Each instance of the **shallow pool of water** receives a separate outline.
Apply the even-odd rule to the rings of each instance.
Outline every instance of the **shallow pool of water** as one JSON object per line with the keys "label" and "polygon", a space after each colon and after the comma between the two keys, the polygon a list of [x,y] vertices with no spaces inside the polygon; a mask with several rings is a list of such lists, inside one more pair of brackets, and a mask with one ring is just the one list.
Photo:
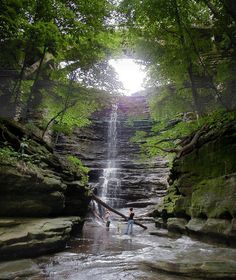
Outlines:
{"label": "shallow pool of water", "polygon": [[219,247],[192,240],[187,237],[183,237],[175,239],[153,236],[149,234],[149,230],[154,230],[154,225],[150,224],[147,231],[135,226],[134,235],[127,235],[123,234],[125,227],[124,223],[121,232],[118,231],[114,221],[109,231],[102,225],[92,222],[87,222],[84,227],[82,234],[74,238],[64,252],[38,258],[37,261],[41,270],[40,274],[33,278],[35,280],[42,279],[46,279],[50,280],[55,279],[60,280],[64,279],[71,280],[91,280],[96,279],[105,280],[117,280],[121,279],[134,280],[154,279],[161,280],[182,280],[187,279],[192,280],[196,278],[170,275],[154,271],[145,265],[145,262],[172,261],[194,262],[201,261],[225,260],[225,258],[236,261],[236,250],[234,249]]}

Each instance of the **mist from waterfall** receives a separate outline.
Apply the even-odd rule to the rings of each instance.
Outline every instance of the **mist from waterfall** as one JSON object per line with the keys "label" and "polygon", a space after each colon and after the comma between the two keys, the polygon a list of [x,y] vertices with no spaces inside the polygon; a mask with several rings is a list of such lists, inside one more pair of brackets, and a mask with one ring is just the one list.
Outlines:
{"label": "mist from waterfall", "polygon": [[113,104],[108,125],[108,145],[107,160],[107,164],[106,168],[103,169],[103,178],[102,176],[103,181],[101,187],[101,196],[104,201],[110,205],[110,206],[115,207],[119,206],[118,200],[116,198],[120,185],[120,180],[117,173],[118,166],[117,165],[117,125],[118,121],[117,120],[118,114],[117,112],[118,108],[117,104]]}

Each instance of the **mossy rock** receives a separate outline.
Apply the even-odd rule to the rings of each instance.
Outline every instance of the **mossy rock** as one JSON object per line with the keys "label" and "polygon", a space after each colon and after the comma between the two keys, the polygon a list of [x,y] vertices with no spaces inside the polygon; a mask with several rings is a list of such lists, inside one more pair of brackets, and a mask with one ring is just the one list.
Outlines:
{"label": "mossy rock", "polygon": [[0,216],[5,217],[16,217],[20,216],[29,217],[38,217],[53,216],[57,215],[62,214],[65,206],[65,198],[63,194],[59,192],[54,192],[49,194],[39,194],[41,193],[35,194],[16,195],[14,194],[1,196],[0,201],[1,208],[0,209]]}
{"label": "mossy rock", "polygon": [[202,229],[202,231],[208,234],[214,234],[226,236],[230,234],[232,226],[230,221],[222,219],[207,219],[206,223],[205,224]]}
{"label": "mossy rock", "polygon": [[[174,161],[173,167],[173,171],[178,177],[182,176],[181,186],[184,186],[189,181],[190,175],[192,180],[191,185],[193,185],[198,182],[205,178],[213,178],[218,177],[236,172],[236,136],[233,132],[231,135],[226,134],[218,138],[206,143],[197,149],[195,149],[190,153],[179,159]],[[183,175],[184,174],[188,181],[185,183]],[[188,176],[185,175],[188,174]]]}
{"label": "mossy rock", "polygon": [[212,179],[204,180],[194,187],[191,200],[191,205],[190,212],[192,217],[201,217],[203,214],[209,218],[226,218],[231,219],[232,217],[236,217],[236,175],[229,178],[227,178],[224,176]]}
{"label": "mossy rock", "polygon": [[191,206],[191,198],[187,197],[179,196],[179,197],[175,202],[175,204],[173,208],[175,215],[175,216],[180,217],[186,217],[186,216],[190,217],[191,215],[191,210],[190,212]]}
{"label": "mossy rock", "polygon": [[186,232],[186,227],[187,223],[188,223],[186,219],[182,218],[169,218],[167,222],[167,228],[170,232],[171,231],[183,234],[184,233]]}
{"label": "mossy rock", "polygon": [[[85,216],[89,202],[89,196],[87,192],[87,183],[83,179],[82,172],[78,166],[75,170],[71,170],[69,164],[56,154],[54,154],[52,149],[39,137],[28,130],[23,126],[10,121],[0,119],[0,149],[0,216],[26,216],[31,217],[63,215],[78,215]],[[25,144],[24,149],[20,149],[22,141]],[[69,204],[72,200],[71,207]]]}

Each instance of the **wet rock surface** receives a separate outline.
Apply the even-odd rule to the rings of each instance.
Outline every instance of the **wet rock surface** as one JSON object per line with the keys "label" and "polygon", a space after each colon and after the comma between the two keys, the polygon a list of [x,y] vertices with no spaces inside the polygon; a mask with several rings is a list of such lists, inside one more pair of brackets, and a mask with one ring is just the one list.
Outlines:
{"label": "wet rock surface", "polygon": [[91,279],[112,280],[117,279],[140,280],[146,279],[151,280],[169,280],[224,279],[235,279],[236,271],[236,254],[235,249],[220,247],[192,240],[188,237],[183,237],[177,236],[174,238],[163,233],[163,236],[150,235],[155,229],[152,224],[146,223],[149,229],[145,231],[135,225],[133,235],[123,235],[126,228],[126,223],[119,223],[120,229],[118,233],[117,222],[113,219],[111,225],[109,232],[106,229],[104,224],[92,222],[87,222],[84,227],[82,234],[77,236],[69,245],[64,252],[38,258],[33,260],[41,271],[30,279],[65,279],[72,280],[76,279],[85,280]]}
{"label": "wet rock surface", "polygon": [[76,217],[62,217],[58,218],[16,218],[12,219],[8,218],[0,218],[0,260],[13,259],[24,257],[30,257],[51,252],[57,251],[64,248],[71,234],[74,230],[82,227],[82,222],[80,218]]}
{"label": "wet rock surface", "polygon": [[[138,96],[126,97],[121,98],[118,103],[117,114],[116,134],[117,139],[116,150],[117,153],[115,158],[116,164],[116,169],[115,171],[117,180],[109,181],[107,188],[107,198],[112,204],[114,201],[114,192],[116,192],[115,202],[121,207],[129,203],[130,206],[137,207],[152,206],[160,201],[159,198],[163,197],[166,193],[169,170],[167,161],[160,157],[155,158],[152,162],[148,159],[144,160],[140,160],[140,150],[137,144],[130,141],[130,138],[139,130],[149,132],[152,124],[149,113],[146,97]],[[66,137],[62,136],[57,146],[57,150],[59,154],[74,154],[83,160],[83,163],[90,168],[89,176],[91,186],[96,187],[101,195],[101,187],[104,181],[104,170],[108,165],[108,131],[111,109],[102,112],[98,112],[92,120],[92,125],[88,128],[76,130],[71,140]],[[118,187],[119,191],[115,191]]]}
{"label": "wet rock surface", "polygon": [[211,261],[191,263],[185,262],[167,262],[159,261],[156,263],[144,263],[148,266],[153,269],[166,272],[174,273],[174,274],[200,278],[207,279],[236,279],[236,261]]}
{"label": "wet rock surface", "polygon": [[[234,121],[219,130],[210,130],[201,138],[192,151],[174,161],[170,176],[172,183],[168,189],[168,193],[164,200],[163,208],[165,209],[169,217],[173,217],[184,218],[189,223],[183,226],[177,225],[177,219],[174,230],[177,228],[184,233],[193,235],[202,239],[222,243],[231,246],[236,246],[236,240],[235,222],[236,214],[236,134],[236,125]],[[167,225],[172,220],[168,221]]]}
{"label": "wet rock surface", "polygon": [[40,270],[37,264],[32,260],[28,259],[23,259],[25,260],[21,260],[9,262],[4,262],[0,263],[0,279],[4,280],[23,279],[31,279],[31,277],[40,273]]}
{"label": "wet rock surface", "polygon": [[4,262],[0,263],[0,279],[4,280],[23,279],[29,279],[34,275],[39,274],[40,270],[37,264],[32,260],[28,259],[23,259],[25,260],[21,260],[9,262]]}
{"label": "wet rock surface", "polygon": [[[73,170],[66,161],[54,154],[52,149],[39,137],[33,133],[29,133],[26,128],[16,123],[5,120],[0,120],[0,140],[1,152],[0,175],[0,260],[35,256],[64,248],[71,232],[76,228],[81,228],[83,223],[83,217],[86,215],[89,202],[88,191],[86,183],[82,179],[82,174],[80,170]],[[24,144],[24,152],[19,150],[22,143]],[[61,218],[54,218],[52,217],[65,216]]]}

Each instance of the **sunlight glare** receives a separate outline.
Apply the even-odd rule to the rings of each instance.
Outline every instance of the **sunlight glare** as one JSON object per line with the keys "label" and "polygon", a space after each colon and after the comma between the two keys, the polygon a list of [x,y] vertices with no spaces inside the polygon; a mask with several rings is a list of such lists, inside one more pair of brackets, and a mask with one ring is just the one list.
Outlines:
{"label": "sunlight glare", "polygon": [[111,66],[113,66],[118,75],[119,79],[123,84],[125,92],[123,93],[126,95],[130,95],[134,93],[145,89],[142,85],[145,77],[144,66],[139,65],[134,59],[130,59],[124,58],[126,59],[111,59],[109,62]]}

